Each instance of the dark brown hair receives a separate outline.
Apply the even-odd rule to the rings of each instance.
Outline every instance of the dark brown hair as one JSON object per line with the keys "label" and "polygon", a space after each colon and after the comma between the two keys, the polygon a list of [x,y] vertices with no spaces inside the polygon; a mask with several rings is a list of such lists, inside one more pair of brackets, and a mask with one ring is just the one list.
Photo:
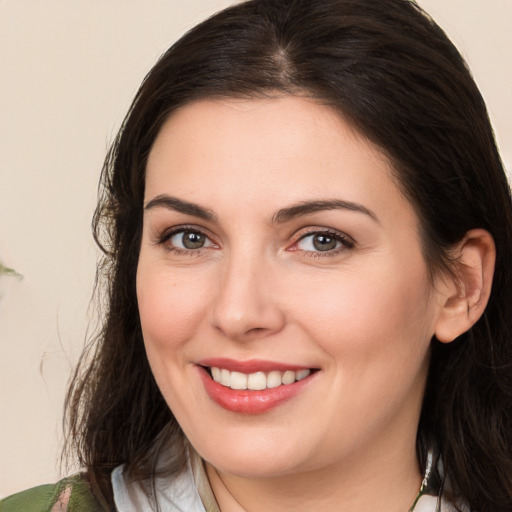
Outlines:
{"label": "dark brown hair", "polygon": [[255,98],[283,94],[309,96],[333,108],[388,155],[402,189],[415,208],[420,220],[424,256],[431,272],[453,271],[455,265],[448,257],[449,251],[471,228],[484,228],[493,235],[498,252],[491,298],[482,318],[455,342],[445,345],[432,341],[431,365],[418,433],[418,457],[422,464],[428,447],[438,447],[455,497],[464,499],[473,511],[512,511],[512,210],[510,192],[483,101],[463,59],[441,29],[414,2],[403,0],[253,0],[228,8],[194,28],[169,49],[147,75],[107,156],[102,175],[101,196],[94,219],[95,238],[105,254],[97,276],[105,292],[102,330],[81,360],[67,398],[69,438],[94,483],[111,503],[108,475],[112,468],[124,462],[133,479],[151,478],[159,450],[170,442],[174,450],[169,473],[181,471],[185,458],[185,438],[157,388],[145,355],[136,299],[135,278],[141,235],[146,160],[161,125],[175,109],[196,99],[220,97]]}

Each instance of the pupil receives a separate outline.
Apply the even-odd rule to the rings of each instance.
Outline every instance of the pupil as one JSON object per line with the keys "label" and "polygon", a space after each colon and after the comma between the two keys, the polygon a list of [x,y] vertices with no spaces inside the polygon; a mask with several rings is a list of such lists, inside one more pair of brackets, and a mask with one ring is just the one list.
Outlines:
{"label": "pupil", "polygon": [[316,235],[313,239],[313,244],[315,248],[320,251],[326,251],[335,249],[337,241],[334,237],[323,235]]}
{"label": "pupil", "polygon": [[194,232],[185,232],[183,235],[183,245],[188,249],[195,249],[203,247],[205,239],[204,235]]}

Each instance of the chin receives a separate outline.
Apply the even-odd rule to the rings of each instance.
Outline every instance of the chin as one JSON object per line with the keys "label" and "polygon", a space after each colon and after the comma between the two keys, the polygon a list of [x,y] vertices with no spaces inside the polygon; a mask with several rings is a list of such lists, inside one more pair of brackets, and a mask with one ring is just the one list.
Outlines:
{"label": "chin", "polygon": [[281,444],[281,448],[277,447],[278,442],[273,446],[262,447],[260,443],[256,443],[239,440],[235,441],[232,436],[230,442],[225,444],[221,442],[207,443],[194,446],[201,457],[209,464],[221,472],[244,478],[260,478],[280,476],[290,472],[295,464],[288,455],[288,450]]}
{"label": "chin", "polygon": [[281,460],[277,461],[261,457],[256,458],[254,457],[237,458],[227,457],[218,457],[219,464],[215,464],[216,460],[208,461],[214,468],[220,472],[232,475],[240,478],[253,479],[275,478],[287,475],[295,472],[296,468],[288,461]]}

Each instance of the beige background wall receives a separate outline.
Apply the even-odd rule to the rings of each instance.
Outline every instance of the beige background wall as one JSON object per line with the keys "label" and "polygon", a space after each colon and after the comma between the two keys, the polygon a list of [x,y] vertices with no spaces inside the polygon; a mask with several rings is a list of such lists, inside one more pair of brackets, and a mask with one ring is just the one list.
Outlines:
{"label": "beige background wall", "polygon": [[[141,79],[158,57],[179,35],[210,13],[233,2],[223,0],[0,0],[0,260],[24,274],[24,281],[0,277],[0,496],[30,486],[55,480],[59,475],[57,462],[62,404],[68,375],[81,350],[86,335],[89,297],[92,291],[96,253],[90,233],[90,221],[95,203],[97,179],[106,148],[120,123]],[[489,106],[504,159],[510,170],[512,161],[512,34],[509,29],[512,18],[512,0],[419,0],[446,30],[468,59]]]}

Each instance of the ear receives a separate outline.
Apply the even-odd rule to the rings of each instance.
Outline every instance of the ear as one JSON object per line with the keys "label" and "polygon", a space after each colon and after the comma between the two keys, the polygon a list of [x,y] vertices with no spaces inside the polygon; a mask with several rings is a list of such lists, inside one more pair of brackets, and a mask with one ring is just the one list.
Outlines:
{"label": "ear", "polygon": [[484,312],[490,296],[495,263],[496,253],[494,241],[490,233],[482,229],[475,229],[467,232],[464,238],[456,247],[452,255],[457,262],[453,276],[444,277],[441,294],[442,307],[435,326],[435,336],[440,342],[449,343],[472,327],[478,320]]}

